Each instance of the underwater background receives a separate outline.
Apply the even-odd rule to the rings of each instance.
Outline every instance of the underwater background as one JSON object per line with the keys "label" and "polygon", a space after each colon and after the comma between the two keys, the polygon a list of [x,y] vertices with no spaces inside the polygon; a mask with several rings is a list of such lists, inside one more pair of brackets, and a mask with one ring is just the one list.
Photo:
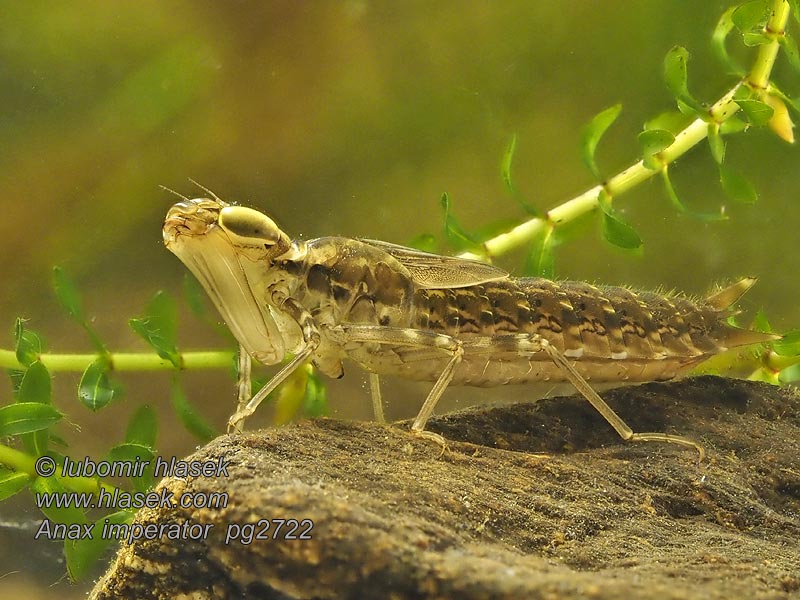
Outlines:
{"label": "underwater background", "polygon": [[[423,233],[433,234],[447,254],[440,197],[446,191],[460,224],[468,230],[527,217],[503,184],[500,163],[513,135],[518,136],[513,165],[514,184],[529,203],[544,211],[597,184],[580,159],[581,128],[600,110],[621,102],[624,112],[603,139],[596,156],[604,174],[612,175],[639,159],[636,136],[645,121],[675,106],[661,74],[664,55],[676,43],[690,50],[689,85],[696,98],[712,103],[736,83],[711,54],[710,33],[729,3],[648,0],[599,2],[461,1],[234,1],[108,2],[81,0],[69,3],[3,2],[0,34],[0,348],[13,349],[13,320],[23,316],[56,352],[91,352],[85,333],[65,316],[51,290],[52,267],[59,264],[76,281],[97,330],[111,351],[146,351],[147,345],[127,326],[158,289],[180,297],[186,269],[160,242],[164,214],[177,199],[159,184],[192,197],[205,194],[188,180],[193,178],[226,200],[257,208],[270,215],[291,236],[305,239],[327,235],[374,238],[404,244]],[[656,177],[615,200],[615,206],[644,239],[643,252],[633,255],[602,241],[596,218],[586,220],[577,235],[556,249],[556,277],[646,288],[672,288],[700,295],[717,283],[752,274],[760,281],[741,303],[749,316],[762,308],[777,331],[800,327],[800,253],[798,249],[800,169],[798,150],[762,128],[728,138],[726,163],[751,181],[760,195],[757,204],[739,204],[724,196],[706,142],[679,159],[670,172],[681,199],[694,210],[717,211],[722,204],[730,220],[708,223],[677,214]],[[79,374],[56,374],[55,402],[82,430],[65,427],[64,439],[97,459],[118,439],[132,411],[146,401],[157,408],[160,418],[160,453],[184,455],[197,444],[180,426],[169,408],[169,374],[121,375],[126,395],[108,409],[92,415],[74,397]],[[0,597],[13,590],[33,598],[82,596],[88,584],[70,586],[62,578],[59,543],[33,542],[31,531],[10,525],[40,519],[27,495],[0,505]],[[221,432],[235,401],[230,374],[213,371],[182,375],[188,397]],[[334,416],[368,418],[371,413],[364,373],[351,367],[344,382],[331,386],[328,399]],[[230,342],[182,309],[178,337],[181,349],[226,348]],[[412,417],[424,397],[424,388],[413,387],[414,397],[389,407],[392,419]],[[795,97],[800,89],[797,74],[780,58],[774,76]],[[497,259],[498,264],[518,275],[525,259],[523,249]],[[730,51],[746,67],[756,52],[732,40]],[[0,386],[0,405],[11,401],[11,384]]]}

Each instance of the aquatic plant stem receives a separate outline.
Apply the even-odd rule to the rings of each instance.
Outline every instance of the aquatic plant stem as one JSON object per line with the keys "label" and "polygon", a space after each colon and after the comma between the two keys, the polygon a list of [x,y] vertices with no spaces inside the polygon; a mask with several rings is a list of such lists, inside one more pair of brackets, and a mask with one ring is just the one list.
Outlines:
{"label": "aquatic plant stem", "polygon": [[[4,465],[19,473],[24,473],[33,479],[37,477],[36,464],[37,457],[30,455],[0,443],[0,465]],[[116,487],[97,478],[65,476],[60,475],[57,468],[53,476],[69,491],[84,493],[99,494],[101,489],[113,494]]]}
{"label": "aquatic plant stem", "polygon": [[770,16],[763,33],[772,40],[760,46],[751,71],[738,83],[709,108],[706,115],[696,119],[676,135],[673,143],[655,156],[661,168],[647,168],[641,160],[600,184],[548,211],[545,215],[535,217],[515,227],[484,242],[482,255],[469,252],[462,253],[460,257],[478,259],[491,259],[531,241],[548,228],[555,228],[578,218],[597,209],[601,192],[605,192],[609,201],[663,171],[670,164],[693,148],[708,136],[709,127],[717,127],[740,110],[733,97],[742,85],[762,93],[767,89],[772,71],[790,12],[788,0],[773,0]]}
{"label": "aquatic plant stem", "polygon": [[[110,353],[107,358],[109,359],[109,371],[135,371],[178,370],[169,360],[164,359],[153,353]],[[179,354],[181,370],[213,369],[233,367],[234,350],[229,351],[207,351],[187,352]],[[92,363],[101,357],[97,354],[54,354],[42,353],[38,358],[50,372],[61,371],[69,371],[82,372]],[[18,361],[15,352],[8,350],[0,349],[0,368],[22,370],[27,367]]]}

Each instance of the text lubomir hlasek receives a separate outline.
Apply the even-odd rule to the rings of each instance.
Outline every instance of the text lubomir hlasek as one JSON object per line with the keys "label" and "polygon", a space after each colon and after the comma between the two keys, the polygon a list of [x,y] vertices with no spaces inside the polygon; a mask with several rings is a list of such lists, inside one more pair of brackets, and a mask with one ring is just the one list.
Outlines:
{"label": "text lubomir hlasek", "polygon": [[[131,461],[102,461],[96,462],[87,457],[79,461],[75,461],[65,456],[60,473],[62,477],[140,477],[153,461],[137,458]],[[156,457],[153,466],[153,477],[228,477],[228,469],[230,462],[221,457],[214,461],[190,461],[180,460],[173,456],[167,460],[161,457]]]}

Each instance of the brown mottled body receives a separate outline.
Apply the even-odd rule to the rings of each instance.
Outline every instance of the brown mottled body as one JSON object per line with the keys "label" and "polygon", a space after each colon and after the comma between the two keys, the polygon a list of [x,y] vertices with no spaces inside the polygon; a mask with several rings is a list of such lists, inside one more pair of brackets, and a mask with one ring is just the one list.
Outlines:
{"label": "brown mottled body", "polygon": [[[702,301],[571,281],[556,282],[540,278],[511,278],[458,288],[417,289],[409,272],[395,258],[368,243],[346,238],[321,238],[307,242],[308,254],[300,261],[275,262],[274,269],[285,272],[284,282],[297,282],[284,291],[307,308],[322,328],[346,323],[388,326],[443,334],[464,341],[477,337],[501,338],[513,334],[537,334],[569,358],[574,358],[577,371],[589,381],[646,381],[670,379],[726,348],[726,339],[738,330],[727,325],[722,312]],[[450,383],[489,386],[536,381],[566,381],[565,373],[543,352],[521,357],[511,339],[505,348],[500,347],[488,358],[485,352],[474,354],[467,349]],[[435,382],[447,361],[447,355],[435,348],[350,343],[340,348],[331,348],[317,361],[324,372],[331,359],[351,358],[369,371]]]}
{"label": "brown mottled body", "polygon": [[[169,211],[164,227],[164,242],[201,281],[242,347],[239,411],[231,417],[230,426],[236,429],[261,401],[303,363],[309,360],[329,377],[343,376],[343,360],[350,359],[369,371],[376,417],[381,415],[378,373],[435,382],[411,429],[444,442],[423,429],[440,397],[450,383],[489,386],[532,381],[570,381],[626,440],[669,441],[703,450],[691,440],[662,433],[634,433],[586,381],[644,381],[669,379],[728,347],[768,340],[773,336],[734,328],[725,321],[730,305],[756,281],[747,278],[702,300],[569,281],[557,282],[539,278],[513,278],[500,269],[481,262],[425,253],[380,241],[327,237],[304,242],[290,239],[269,217],[252,209],[232,206],[216,198],[180,201]],[[256,396],[249,400],[249,357],[269,365],[279,363],[289,353],[293,357]]]}
{"label": "brown mottled body", "polygon": [[[539,278],[521,278],[451,290],[421,290],[415,299],[416,327],[425,328],[466,339],[471,335],[498,336],[521,333],[540,335],[567,357],[576,359],[575,367],[588,381],[642,381],[670,379],[708,357],[724,349],[725,331],[718,312],[711,307],[682,298],[635,292],[626,288],[599,286],[569,281],[556,282]],[[492,385],[496,383],[518,383],[535,380],[564,380],[563,371],[541,352],[531,362],[540,363],[529,371],[522,365],[509,366],[514,356],[498,356],[482,369],[464,369],[463,383],[474,385]],[[460,381],[457,371],[454,381]]]}

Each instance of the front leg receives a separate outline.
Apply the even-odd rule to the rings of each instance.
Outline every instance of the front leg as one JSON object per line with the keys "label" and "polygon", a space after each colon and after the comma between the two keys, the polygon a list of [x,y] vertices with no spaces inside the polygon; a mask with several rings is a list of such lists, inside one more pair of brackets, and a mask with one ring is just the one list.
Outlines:
{"label": "front leg", "polygon": [[[237,396],[238,400],[236,413],[241,412],[250,400],[252,395],[251,370],[252,372],[252,360],[249,354],[244,347],[240,343],[239,348],[237,371]],[[237,432],[241,432],[241,424],[237,422],[233,427]]]}
{"label": "front leg", "polygon": [[320,335],[312,315],[296,301],[291,298],[287,298],[280,304],[280,309],[291,315],[301,328],[304,344],[301,350],[262,388],[243,406],[239,405],[236,412],[228,420],[228,432],[235,431],[241,431],[245,420],[253,414],[263,400],[273,391],[286,380],[286,378],[307,360],[320,344]]}

